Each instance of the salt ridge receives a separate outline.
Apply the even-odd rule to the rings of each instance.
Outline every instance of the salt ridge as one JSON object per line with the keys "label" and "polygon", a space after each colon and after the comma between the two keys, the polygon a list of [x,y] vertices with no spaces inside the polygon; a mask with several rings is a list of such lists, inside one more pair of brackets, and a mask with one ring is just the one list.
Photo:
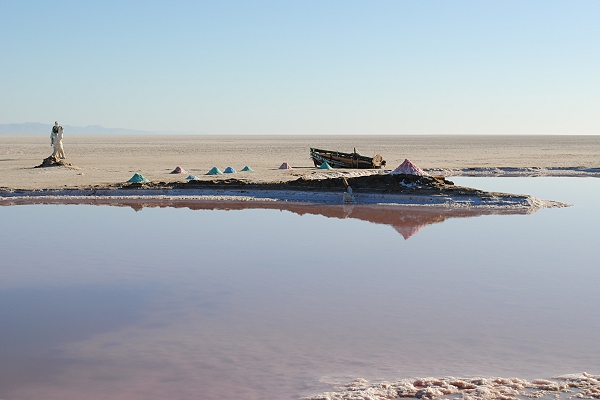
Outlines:
{"label": "salt ridge", "polygon": [[[441,176],[445,177],[460,176],[489,177],[561,177],[600,177],[600,168],[556,167],[482,167],[478,168],[426,168],[422,170],[430,176]],[[304,179],[322,179],[336,177],[353,177],[388,174],[394,171],[388,170],[343,171],[338,170],[334,170],[329,172],[322,172],[303,175]]]}
{"label": "salt ridge", "polygon": [[416,398],[428,400],[440,398],[447,398],[469,400],[502,400],[550,397],[557,399],[600,399],[600,376],[584,372],[579,374],[572,374],[556,376],[550,380],[546,379],[537,379],[529,380],[517,378],[484,377],[464,378],[447,377],[439,378],[418,378],[402,379],[391,382],[386,381],[371,383],[364,379],[357,379],[345,385],[339,386],[333,391],[303,398],[303,400],[387,400],[403,398]]}

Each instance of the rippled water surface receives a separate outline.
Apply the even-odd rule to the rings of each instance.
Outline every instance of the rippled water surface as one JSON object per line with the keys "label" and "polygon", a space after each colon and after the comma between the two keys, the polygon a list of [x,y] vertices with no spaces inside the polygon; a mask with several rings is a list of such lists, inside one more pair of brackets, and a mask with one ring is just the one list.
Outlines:
{"label": "rippled water surface", "polygon": [[600,270],[598,241],[600,180],[591,178],[456,178],[455,183],[484,189],[522,193],[573,204],[571,208],[545,209],[530,215],[440,215],[355,208],[261,209],[200,209],[161,207],[118,207],[83,205],[25,205],[0,207],[2,277],[0,281],[0,399],[264,399],[293,399],[327,390],[329,382],[344,382],[357,377],[391,379],[415,376],[513,376],[533,378],[585,371],[600,374]]}

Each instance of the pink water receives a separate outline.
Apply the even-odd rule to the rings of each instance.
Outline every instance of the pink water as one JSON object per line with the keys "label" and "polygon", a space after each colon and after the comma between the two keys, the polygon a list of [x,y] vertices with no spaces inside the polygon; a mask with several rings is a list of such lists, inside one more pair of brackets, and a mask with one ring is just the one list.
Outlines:
{"label": "pink water", "polygon": [[543,210],[531,215],[492,215],[448,219],[424,225],[406,240],[391,224],[276,210],[192,210],[185,208],[145,208],[138,212],[124,207],[34,205],[0,208],[2,276],[0,283],[0,399],[295,399],[332,389],[330,383],[346,383],[355,378],[392,379],[421,376],[513,376],[521,378],[549,378],[557,374],[600,371],[600,302],[597,233],[600,211],[594,196],[600,193],[600,180],[562,178],[543,180],[530,179],[525,185],[518,180],[500,182],[515,187],[515,192],[540,191],[534,195],[575,204],[572,208]]}

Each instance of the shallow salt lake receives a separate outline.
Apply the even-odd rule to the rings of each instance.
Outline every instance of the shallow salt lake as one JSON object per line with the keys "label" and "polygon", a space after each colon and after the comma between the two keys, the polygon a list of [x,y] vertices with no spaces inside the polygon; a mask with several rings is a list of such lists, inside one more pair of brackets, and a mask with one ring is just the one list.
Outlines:
{"label": "shallow salt lake", "polygon": [[600,178],[452,178],[456,184],[489,190],[529,194],[574,205],[568,208],[544,209],[529,215],[453,215],[340,207],[296,209],[201,209],[158,207],[118,207],[83,205],[27,205],[0,207],[2,278],[0,284],[0,399],[295,399],[332,389],[329,383],[345,383],[355,378],[392,379],[420,376],[497,376],[533,378],[580,372],[600,373],[600,277],[598,235],[600,223]]}

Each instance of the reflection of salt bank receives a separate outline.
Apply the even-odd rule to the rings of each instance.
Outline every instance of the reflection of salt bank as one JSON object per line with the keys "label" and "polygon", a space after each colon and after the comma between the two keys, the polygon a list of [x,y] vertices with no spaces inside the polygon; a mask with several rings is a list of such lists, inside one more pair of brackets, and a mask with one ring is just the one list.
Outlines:
{"label": "reflection of salt bank", "polygon": [[405,240],[406,240],[413,236],[427,225],[423,224],[422,225],[402,226],[394,226],[394,227],[399,234],[403,236]]}
{"label": "reflection of salt bank", "polygon": [[188,208],[194,210],[234,210],[257,209],[272,209],[291,212],[300,215],[320,215],[327,218],[346,219],[356,219],[376,224],[387,225],[393,228],[406,240],[428,225],[441,223],[449,219],[476,217],[486,215],[522,215],[530,213],[530,210],[508,208],[504,209],[474,208],[462,208],[458,209],[439,207],[425,207],[347,203],[341,204],[312,204],[292,202],[240,200],[239,198],[213,197],[200,198],[191,196],[145,196],[137,197],[115,196],[36,196],[0,198],[0,206],[42,204],[80,204],[130,207],[137,211],[147,208],[161,207]]}
{"label": "reflection of salt bank", "polygon": [[[161,190],[140,188],[115,190],[107,189],[79,190],[8,191],[0,192],[0,203],[9,204],[18,202],[20,198],[30,199],[53,198],[59,203],[68,203],[79,198],[86,199],[93,199],[105,202],[117,202],[123,199],[130,198],[134,200],[155,198],[169,201],[188,200],[194,200],[198,202],[214,201],[233,202],[264,202],[299,203],[333,205],[344,203],[344,196],[348,192],[320,192],[289,190],[260,190],[224,189]],[[532,213],[543,208],[567,207],[568,204],[552,201],[542,200],[532,196],[524,195],[509,195],[495,194],[487,196],[473,195],[473,196],[402,194],[372,193],[358,193],[354,191],[352,195],[352,203],[367,205],[386,205],[442,208],[459,210],[474,209],[497,211],[507,210],[517,212]]]}
{"label": "reflection of salt bank", "polygon": [[414,398],[429,400],[439,398],[448,398],[470,400],[485,400],[551,397],[555,399],[570,399],[574,398],[583,399],[600,399],[600,376],[596,376],[586,373],[557,376],[551,380],[543,379],[530,380],[515,378],[500,378],[496,377],[488,378],[479,377],[473,378],[457,378],[453,377],[435,378],[418,378],[404,379],[392,382],[383,382],[371,383],[363,379],[357,379],[350,383],[336,388],[333,392],[328,392],[311,397],[306,397],[305,400],[352,400]]}

